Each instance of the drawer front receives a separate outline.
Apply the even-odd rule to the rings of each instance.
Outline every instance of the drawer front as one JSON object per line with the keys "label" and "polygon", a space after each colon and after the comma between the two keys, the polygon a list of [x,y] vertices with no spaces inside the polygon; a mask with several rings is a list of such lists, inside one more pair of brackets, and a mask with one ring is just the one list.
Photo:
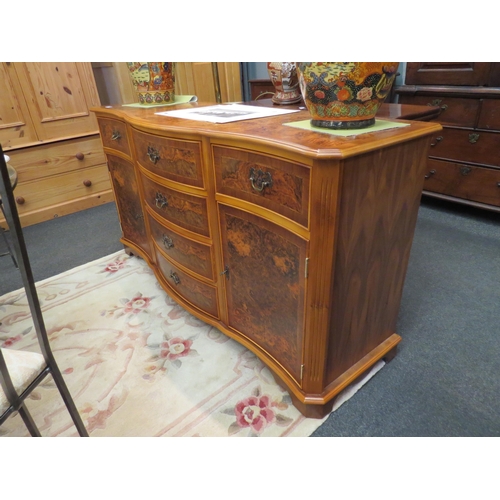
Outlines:
{"label": "drawer front", "polygon": [[152,172],[165,178],[185,184],[197,187],[203,187],[202,165],[201,158],[201,148],[199,142],[181,141],[153,135],[134,130],[133,135],[138,160],[141,165]]}
{"label": "drawer front", "polygon": [[18,184],[14,192],[15,197],[19,214],[39,210],[51,206],[65,203],[71,200],[82,198],[104,191],[112,189],[107,168],[105,164],[96,167],[92,167],[74,172]]}
{"label": "drawer front", "polygon": [[126,130],[126,124],[117,120],[101,118],[99,120],[99,125],[102,141],[104,147],[119,151],[129,156],[131,155]]}
{"label": "drawer front", "polygon": [[429,156],[439,159],[460,161],[462,162],[497,166],[500,165],[500,157],[498,153],[500,145],[500,134],[493,132],[477,131],[453,129],[445,129],[432,137],[431,144],[429,151]]}
{"label": "drawer front", "polygon": [[157,246],[162,249],[164,253],[177,263],[208,279],[214,280],[212,261],[211,247],[187,238],[170,229],[149,215],[149,222],[152,236]]}
{"label": "drawer front", "polygon": [[229,195],[256,204],[280,214],[308,228],[309,187],[310,171],[308,167],[285,160],[273,157],[237,149],[215,146],[213,150],[216,175],[216,189],[218,193]]}
{"label": "drawer front", "polygon": [[424,190],[435,192],[464,199],[496,206],[500,206],[500,170],[436,160],[428,160],[428,170],[424,184]]}
{"label": "drawer front", "polygon": [[163,256],[161,252],[157,249],[156,251],[157,263],[163,275],[170,286],[173,290],[191,304],[215,318],[219,318],[217,299],[216,288],[205,283],[199,281],[180,270],[173,264]]}
{"label": "drawer front", "polygon": [[205,236],[209,236],[208,216],[206,199],[172,190],[153,181],[142,175],[144,191],[144,198],[147,205],[159,215],[169,221],[179,226],[194,232]]}
{"label": "drawer front", "polygon": [[433,120],[444,125],[459,126],[472,128],[475,126],[480,106],[480,99],[456,98],[443,96],[421,95],[410,96],[406,95],[399,95],[399,102],[402,104],[407,104],[429,106],[436,106],[442,108],[439,117]]}
{"label": "drawer front", "polygon": [[11,159],[9,163],[16,169],[20,183],[81,170],[94,166],[105,164],[106,160],[99,135],[92,136],[92,137],[65,141],[17,150],[7,152]]}
{"label": "drawer front", "polygon": [[484,99],[482,102],[481,110],[478,122],[478,128],[482,129],[493,130],[500,130],[500,100]]}

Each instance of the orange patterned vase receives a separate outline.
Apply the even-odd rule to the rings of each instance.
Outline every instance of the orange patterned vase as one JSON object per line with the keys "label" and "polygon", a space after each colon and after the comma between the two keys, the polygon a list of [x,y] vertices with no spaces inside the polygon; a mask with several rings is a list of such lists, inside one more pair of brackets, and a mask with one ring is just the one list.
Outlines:
{"label": "orange patterned vase", "polygon": [[295,62],[268,62],[267,65],[268,73],[275,90],[272,100],[275,104],[289,104],[296,103],[301,101],[301,97]]}
{"label": "orange patterned vase", "polygon": [[388,95],[395,78],[399,63],[395,62],[297,62],[297,71],[301,93],[308,110],[312,117],[311,124],[314,126],[335,129],[358,129],[368,127],[375,123],[375,116],[380,106]]}
{"label": "orange patterned vase", "polygon": [[144,105],[155,105],[175,102],[175,80],[174,63],[170,62],[127,62],[134,88],[138,96],[139,102]]}

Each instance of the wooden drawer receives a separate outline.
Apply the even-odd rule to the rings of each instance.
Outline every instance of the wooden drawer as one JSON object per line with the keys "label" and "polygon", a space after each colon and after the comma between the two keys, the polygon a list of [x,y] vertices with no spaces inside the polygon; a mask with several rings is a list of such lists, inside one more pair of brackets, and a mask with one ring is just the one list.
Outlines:
{"label": "wooden drawer", "polygon": [[[308,228],[308,216],[310,171],[308,167],[275,157],[252,153],[248,151],[218,146],[213,146],[213,152],[216,176],[216,189],[218,193],[229,195],[256,204],[280,214]],[[273,184],[262,187],[261,180],[267,181],[271,180]],[[253,174],[254,180],[250,179]]]}
{"label": "wooden drawer", "polygon": [[160,223],[153,217],[149,215],[149,223],[152,236],[157,246],[171,259],[177,263],[202,276],[211,280],[214,280],[212,261],[211,246],[198,242],[183,236],[177,232]]}
{"label": "wooden drawer", "polygon": [[156,252],[157,263],[164,277],[172,289],[185,300],[189,303],[207,313],[215,318],[219,318],[216,288],[200,281],[194,278],[182,271],[165,257],[157,247]]}
{"label": "wooden drawer", "polygon": [[459,126],[472,128],[475,126],[481,102],[479,99],[460,98],[435,95],[399,95],[399,102],[402,104],[407,104],[429,106],[437,106],[441,108],[440,116],[434,120],[444,125]]}
{"label": "wooden drawer", "polygon": [[64,141],[16,150],[12,150],[7,153],[11,158],[9,163],[16,169],[20,183],[41,179],[51,176],[72,172],[103,164],[106,162],[99,134],[90,137]]}
{"label": "wooden drawer", "polygon": [[147,205],[155,212],[166,220],[186,229],[205,236],[209,236],[208,216],[206,199],[204,198],[183,193],[166,187],[155,182],[143,175],[144,199]]}
{"label": "wooden drawer", "polygon": [[117,120],[101,118],[99,120],[99,125],[103,146],[121,152],[128,156],[131,156],[127,135],[126,124]]}
{"label": "wooden drawer", "polygon": [[483,99],[480,114],[478,122],[477,128],[482,129],[492,130],[496,130],[500,131],[500,99],[496,100],[488,99]]}
{"label": "wooden drawer", "polygon": [[25,213],[41,210],[46,207],[63,204],[75,199],[88,197],[99,193],[111,189],[111,185],[107,168],[105,164],[55,176],[49,177],[27,182],[20,182],[14,192],[18,211],[21,216]]}
{"label": "wooden drawer", "polygon": [[444,129],[437,135],[432,137],[429,156],[439,159],[460,161],[462,162],[496,166],[500,164],[500,157],[498,153],[500,145],[500,133],[469,130],[450,129]]}
{"label": "wooden drawer", "polygon": [[492,63],[484,62],[408,62],[406,68],[405,84],[418,84],[439,85],[487,85],[489,82],[489,76]]}
{"label": "wooden drawer", "polygon": [[496,206],[500,206],[500,170],[474,166],[470,165],[429,159],[428,164],[429,169],[424,184],[424,190]]}
{"label": "wooden drawer", "polygon": [[133,135],[138,161],[143,167],[154,173],[171,180],[185,184],[198,187],[203,187],[203,181],[201,157],[201,148],[199,142],[181,141],[167,138],[133,130]]}

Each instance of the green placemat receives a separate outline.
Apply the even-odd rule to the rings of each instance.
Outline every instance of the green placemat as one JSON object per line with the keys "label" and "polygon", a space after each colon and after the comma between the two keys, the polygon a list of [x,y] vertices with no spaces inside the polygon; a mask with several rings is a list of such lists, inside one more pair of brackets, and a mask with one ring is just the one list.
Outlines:
{"label": "green placemat", "polygon": [[367,128],[351,130],[337,130],[311,126],[310,120],[304,120],[302,121],[285,123],[284,125],[307,130],[343,137],[354,136],[366,133],[371,133],[389,129],[409,126],[410,124],[386,120],[375,119],[375,124]]}
{"label": "green placemat", "polygon": [[167,103],[151,105],[144,105],[140,103],[125,104],[124,106],[133,107],[145,108],[149,108],[167,106],[186,103],[191,102],[197,102],[197,96],[189,95],[175,95],[175,101],[171,103]]}

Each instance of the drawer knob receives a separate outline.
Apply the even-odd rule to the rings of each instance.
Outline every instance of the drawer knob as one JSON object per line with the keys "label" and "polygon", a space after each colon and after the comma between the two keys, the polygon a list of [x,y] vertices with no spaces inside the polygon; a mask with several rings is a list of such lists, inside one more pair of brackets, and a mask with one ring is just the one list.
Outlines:
{"label": "drawer knob", "polygon": [[17,199],[16,200],[17,204],[22,205],[26,202],[25,201],[24,197],[20,196],[19,196],[15,198]]}
{"label": "drawer knob", "polygon": [[90,187],[92,184],[91,180],[87,180],[89,179],[83,181],[83,185],[87,187]]}
{"label": "drawer knob", "polygon": [[436,173],[436,170],[432,169],[434,170],[431,170],[426,176],[425,174],[425,179],[429,179],[430,177]]}
{"label": "drawer knob", "polygon": [[77,159],[81,161],[82,160],[84,159],[84,154],[81,152],[79,152],[75,155]]}
{"label": "drawer knob", "polygon": [[256,170],[252,167],[250,170],[250,174],[249,178],[251,185],[254,190],[258,192],[262,192],[265,187],[272,187],[273,183],[272,176],[270,172],[265,172],[265,173],[261,170]]}
{"label": "drawer knob", "polygon": [[172,239],[166,235],[164,233],[162,236],[162,240],[165,247],[168,250],[174,247],[174,243]]}
{"label": "drawer knob", "polygon": [[111,136],[111,140],[115,141],[120,139],[121,137],[121,133],[120,135],[119,131],[113,131],[112,135]]}
{"label": "drawer knob", "polygon": [[166,197],[166,196],[159,192],[157,192],[155,198],[155,204],[157,208],[162,209],[168,206],[168,201]]}
{"label": "drawer knob", "polygon": [[433,142],[429,145],[432,146],[436,146],[439,142],[443,140],[443,137],[441,136],[439,136],[435,138],[435,142]]}
{"label": "drawer knob", "polygon": [[155,164],[161,159],[158,151],[152,147],[150,146],[148,146],[148,150],[147,154],[150,160],[153,164]]}
{"label": "drawer knob", "polygon": [[469,141],[472,145],[473,144],[477,142],[479,138],[479,134],[475,133],[471,133],[470,135],[469,133]]}
{"label": "drawer knob", "polygon": [[180,279],[177,274],[173,271],[171,271],[170,276],[170,278],[175,282],[173,283],[177,285],[180,284]]}

